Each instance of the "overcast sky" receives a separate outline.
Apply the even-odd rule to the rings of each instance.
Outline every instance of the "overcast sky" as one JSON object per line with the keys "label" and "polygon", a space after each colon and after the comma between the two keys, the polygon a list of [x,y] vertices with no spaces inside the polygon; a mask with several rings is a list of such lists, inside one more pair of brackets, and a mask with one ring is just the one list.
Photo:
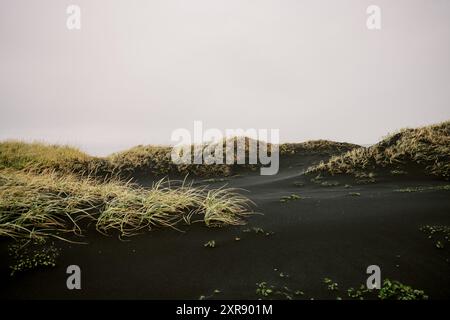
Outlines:
{"label": "overcast sky", "polygon": [[[425,125],[450,119],[450,0],[309,0],[56,0],[0,0],[0,140],[12,138],[72,144],[92,154],[102,155],[139,144],[168,144],[173,130],[181,128],[193,129],[193,120],[203,120],[205,128],[279,128],[282,142],[295,142],[320,138],[366,144],[375,142],[388,133],[403,127]],[[68,30],[66,9],[71,3],[81,7],[81,30]],[[381,7],[381,30],[368,30],[366,9],[371,3]]]}

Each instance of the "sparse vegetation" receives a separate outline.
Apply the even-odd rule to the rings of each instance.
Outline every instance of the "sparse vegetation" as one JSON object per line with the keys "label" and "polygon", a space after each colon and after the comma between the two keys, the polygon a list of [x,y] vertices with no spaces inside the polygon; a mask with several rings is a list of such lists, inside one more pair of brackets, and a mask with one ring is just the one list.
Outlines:
{"label": "sparse vegetation", "polygon": [[292,195],[286,196],[281,197],[279,201],[282,202],[286,202],[298,200],[303,199],[304,198],[299,195],[295,194],[290,194]]}
{"label": "sparse vegetation", "polygon": [[450,228],[449,226],[439,225],[427,225],[420,227],[420,230],[425,233],[428,237],[429,239],[433,239],[435,242],[435,247],[438,249],[443,249],[447,246],[445,245],[450,243]]}
{"label": "sparse vegetation", "polygon": [[331,187],[340,185],[341,184],[337,181],[331,180],[325,180],[325,177],[320,174],[320,173],[314,177],[310,179],[310,181],[321,186],[327,187]]}
{"label": "sparse vegetation", "polygon": [[373,172],[368,172],[356,171],[354,174],[356,181],[357,184],[368,184],[376,182],[376,178],[375,180],[376,174]]}
{"label": "sparse vegetation", "polygon": [[289,300],[298,299],[304,296],[304,292],[300,290],[292,290],[286,286],[278,286],[272,285],[264,281],[265,282],[256,283],[256,295],[261,299],[284,299]]}
{"label": "sparse vegetation", "polygon": [[421,290],[413,289],[413,288],[398,281],[387,279],[385,279],[382,285],[380,290],[373,289],[369,289],[364,285],[361,284],[358,289],[350,288],[347,291],[347,296],[351,299],[364,300],[367,298],[371,299],[390,300],[427,300],[428,296]]}
{"label": "sparse vegetation", "polygon": [[340,289],[338,289],[338,285],[335,281],[334,283],[330,278],[324,278],[323,280],[324,284],[328,285],[327,286],[327,289],[331,291],[336,291]]}
{"label": "sparse vegetation", "polygon": [[201,295],[199,298],[199,300],[203,300],[210,299],[221,293],[221,290],[217,289],[216,289],[209,295]]}
{"label": "sparse vegetation", "polygon": [[361,300],[364,300],[364,294],[366,294],[370,292],[370,290],[366,287],[363,285],[362,284],[359,288],[359,289],[350,288],[347,290],[347,294],[349,298]]}
{"label": "sparse vegetation", "polygon": [[224,182],[228,181],[228,179],[222,178],[212,178],[208,179],[202,180],[202,183],[213,183]]}
{"label": "sparse vegetation", "polygon": [[393,175],[407,175],[408,173],[407,171],[403,170],[394,170],[396,169],[392,170],[389,172]]}
{"label": "sparse vegetation", "polygon": [[52,267],[56,266],[56,261],[60,253],[59,249],[57,249],[53,243],[47,244],[45,240],[33,240],[21,239],[21,240],[9,245],[8,250],[9,254],[12,259],[12,263],[9,267],[11,271],[11,276],[12,276],[19,272],[23,272],[32,269],[42,267]]}
{"label": "sparse vegetation", "polygon": [[426,186],[410,187],[398,189],[395,189],[394,192],[408,192],[406,193],[415,192],[430,191],[434,191],[443,190],[450,191],[450,185],[440,185],[436,186]]}
{"label": "sparse vegetation", "polygon": [[256,234],[261,234],[267,236],[273,235],[275,233],[271,231],[266,231],[262,228],[258,227],[254,227],[250,228],[247,228],[241,231],[245,233],[250,233],[252,232]]}
{"label": "sparse vegetation", "polygon": [[307,173],[316,173],[321,172],[331,174],[346,174],[355,175],[357,172],[387,168],[393,168],[392,170],[404,171],[403,166],[412,166],[421,169],[423,173],[432,175],[446,179],[450,178],[450,120],[440,124],[414,129],[404,129],[399,132],[389,136],[380,142],[367,148],[363,147],[353,149],[341,155],[334,156],[326,162],[321,163],[308,169]]}
{"label": "sparse vegetation", "polygon": [[383,281],[383,284],[378,294],[379,299],[384,300],[427,300],[428,298],[424,291],[415,289],[409,286],[403,284],[398,281],[387,279]]}
{"label": "sparse vegetation", "polygon": [[336,181],[323,181],[319,183],[321,184],[320,185],[325,187],[329,187],[338,186],[340,185],[340,183]]}
{"label": "sparse vegetation", "polygon": [[211,241],[207,241],[204,245],[204,247],[209,248],[214,248],[216,247],[216,243],[215,240],[209,240]]}
{"label": "sparse vegetation", "polygon": [[259,234],[259,233],[263,234],[264,232],[264,230],[262,228],[258,227],[253,227],[252,230],[254,233]]}
{"label": "sparse vegetation", "polygon": [[263,297],[267,297],[269,296],[273,293],[274,287],[275,286],[268,286],[267,282],[262,282],[260,283],[256,283],[256,294]]}

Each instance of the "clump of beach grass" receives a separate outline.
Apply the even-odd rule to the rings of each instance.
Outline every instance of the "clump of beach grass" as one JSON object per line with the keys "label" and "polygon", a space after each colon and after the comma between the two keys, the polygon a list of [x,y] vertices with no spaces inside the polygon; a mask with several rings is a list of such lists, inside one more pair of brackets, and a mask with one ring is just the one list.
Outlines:
{"label": "clump of beach grass", "polygon": [[387,137],[380,142],[367,148],[363,147],[353,149],[341,155],[331,157],[328,161],[319,163],[318,165],[308,168],[307,173],[314,173],[321,172],[333,175],[338,174],[347,174],[354,175],[362,171],[370,171],[378,169],[386,169],[393,168],[396,170],[403,170],[403,167],[412,166],[421,170],[426,174],[432,175],[446,179],[450,178],[450,120],[439,124],[413,129],[404,129]]}
{"label": "clump of beach grass", "polygon": [[175,227],[180,223],[191,224],[196,217],[208,226],[244,224],[245,219],[251,212],[251,201],[232,189],[207,190],[203,188],[197,188],[181,183],[175,187],[168,182],[160,181],[147,189],[131,183],[112,179],[101,181],[97,179],[69,174],[62,175],[54,171],[42,172],[38,174],[21,170],[3,169],[0,173],[0,236],[36,239],[51,237],[67,239],[67,234],[85,234],[80,222],[84,220],[93,221],[98,231],[107,234],[116,231],[121,236],[130,236],[157,227]]}

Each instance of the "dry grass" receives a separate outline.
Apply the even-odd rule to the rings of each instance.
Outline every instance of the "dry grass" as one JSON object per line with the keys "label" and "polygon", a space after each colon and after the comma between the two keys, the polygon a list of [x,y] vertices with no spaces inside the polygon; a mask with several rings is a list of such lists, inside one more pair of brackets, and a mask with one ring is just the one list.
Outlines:
{"label": "dry grass", "polygon": [[[160,176],[171,175],[184,176],[188,174],[196,176],[229,176],[242,169],[255,171],[260,167],[261,163],[249,164],[248,154],[251,143],[261,146],[265,146],[270,154],[272,145],[245,137],[234,137],[222,141],[218,143],[201,145],[199,149],[202,153],[206,150],[214,151],[215,147],[219,145],[225,154],[234,154],[234,163],[225,164],[226,158],[224,156],[224,164],[173,164],[171,157],[172,148],[168,146],[137,146],[125,151],[119,152],[104,158],[90,156],[75,148],[68,146],[51,145],[43,143],[28,143],[17,141],[10,141],[0,142],[0,168],[11,168],[33,172],[42,172],[48,170],[53,170],[63,173],[74,173],[84,176],[129,176],[135,174],[147,174]],[[350,144],[333,142],[325,140],[317,140],[300,143],[279,144],[280,154],[288,156],[304,152],[316,152],[333,154],[341,153],[356,147]],[[244,157],[238,151],[238,145],[243,145]],[[191,146],[192,159],[194,156],[194,146]]]}
{"label": "dry grass", "polygon": [[142,230],[148,230],[154,227],[176,227],[180,222],[190,224],[196,216],[208,226],[217,225],[234,225],[244,223],[244,218],[251,212],[249,206],[251,202],[231,189],[207,190],[181,184],[174,187],[161,181],[148,189],[116,180],[102,182],[86,177],[82,178],[71,174],[61,175],[53,171],[38,174],[11,169],[2,169],[0,173],[0,236],[19,238],[41,239],[49,236],[66,239],[67,233],[84,234],[80,222],[85,219],[95,222],[97,230],[106,234],[117,230],[121,236],[131,236]]}
{"label": "dry grass", "polygon": [[325,172],[331,174],[350,174],[354,175],[361,171],[373,170],[385,168],[406,169],[411,166],[422,169],[424,173],[448,179],[450,176],[450,121],[439,124],[415,129],[404,129],[387,137],[377,144],[367,148],[363,147],[351,150],[342,155],[332,157],[329,161],[320,163],[316,166],[309,168],[307,172]]}
{"label": "dry grass", "polygon": [[24,169],[28,171],[39,172],[47,170],[55,170],[66,173],[92,174],[106,170],[108,165],[106,160],[99,158],[90,156],[75,148],[69,146],[53,145],[38,142],[28,143],[10,140],[8,141],[0,142],[0,169],[5,168],[12,168],[20,170]]}
{"label": "dry grass", "polygon": [[[127,174],[138,173],[152,174],[161,176],[163,175],[174,174],[184,176],[188,174],[199,176],[228,176],[231,172],[230,166],[225,164],[221,165],[189,164],[176,164],[172,162],[171,155],[172,148],[168,146],[157,146],[149,145],[147,146],[137,146],[125,151],[113,154],[107,158],[113,173]],[[202,150],[207,146],[205,145]]]}
{"label": "dry grass", "polygon": [[301,153],[317,153],[338,154],[361,147],[354,144],[347,143],[337,142],[326,140],[313,140],[300,143],[289,143],[281,144],[279,148],[281,155],[291,155]]}
{"label": "dry grass", "polygon": [[[217,143],[200,145],[200,153],[208,149],[213,153],[216,146],[222,148],[224,156],[223,160],[224,164],[212,165],[185,164],[177,165],[172,162],[170,155],[172,148],[165,146],[138,146],[122,152],[111,155],[108,159],[113,168],[114,172],[126,172],[130,173],[137,172],[154,173],[159,175],[176,174],[182,175],[191,174],[198,176],[229,176],[235,173],[237,169],[245,169],[254,171],[261,167],[261,163],[250,164],[248,155],[251,143],[255,146],[265,147],[269,155],[272,149],[272,144],[259,141],[246,137],[236,137],[223,140]],[[288,143],[278,145],[280,154],[288,156],[300,153],[316,153],[338,154],[359,147],[353,144],[334,142],[326,140],[317,140],[301,143]],[[234,159],[233,163],[226,164],[226,154],[233,154]],[[244,157],[238,151],[238,146],[243,146]],[[194,146],[191,146],[192,160],[194,156]]]}

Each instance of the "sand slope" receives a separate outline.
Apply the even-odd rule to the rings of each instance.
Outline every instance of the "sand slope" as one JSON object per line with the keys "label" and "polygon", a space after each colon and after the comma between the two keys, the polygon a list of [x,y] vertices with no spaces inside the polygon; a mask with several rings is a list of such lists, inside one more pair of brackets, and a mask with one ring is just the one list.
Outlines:
{"label": "sand slope", "polygon": [[[449,248],[438,249],[418,227],[427,224],[450,225],[450,191],[434,190],[406,193],[393,191],[402,187],[444,185],[445,182],[424,177],[390,178],[373,184],[358,185],[344,177],[332,177],[328,181],[337,181],[339,185],[326,187],[312,181],[313,176],[305,176],[303,172],[312,163],[321,159],[321,155],[307,156],[299,154],[284,160],[280,174],[273,176],[263,176],[248,174],[213,183],[214,186],[226,185],[247,189],[246,193],[257,205],[256,210],[265,213],[250,218],[247,226],[213,229],[195,225],[184,228],[184,233],[173,230],[158,230],[134,237],[125,242],[113,237],[106,237],[94,232],[87,237],[89,245],[74,245],[59,243],[63,250],[56,268],[36,270],[10,277],[6,262],[0,268],[0,298],[65,299],[79,298],[174,299],[197,299],[201,296],[210,296],[216,288],[221,291],[210,298],[229,299],[256,299],[256,283],[264,281],[279,287],[287,286],[291,290],[302,290],[304,295],[297,298],[334,299],[338,296],[345,298],[347,288],[364,284],[367,277],[365,270],[368,265],[375,264],[381,266],[382,278],[394,279],[423,290],[433,299],[450,298]],[[66,277],[65,268],[71,264],[80,265],[82,272],[82,291],[68,291],[65,285]],[[329,291],[322,281],[326,276],[339,284],[340,291]],[[302,199],[280,202],[280,198],[294,193],[301,195]],[[8,244],[3,240],[0,260],[8,261],[4,248]],[[216,248],[205,248],[203,243],[215,239]],[[262,228],[265,233],[243,232],[252,227]],[[153,179],[140,177],[141,184],[149,184]],[[202,179],[195,179],[200,184]]]}

